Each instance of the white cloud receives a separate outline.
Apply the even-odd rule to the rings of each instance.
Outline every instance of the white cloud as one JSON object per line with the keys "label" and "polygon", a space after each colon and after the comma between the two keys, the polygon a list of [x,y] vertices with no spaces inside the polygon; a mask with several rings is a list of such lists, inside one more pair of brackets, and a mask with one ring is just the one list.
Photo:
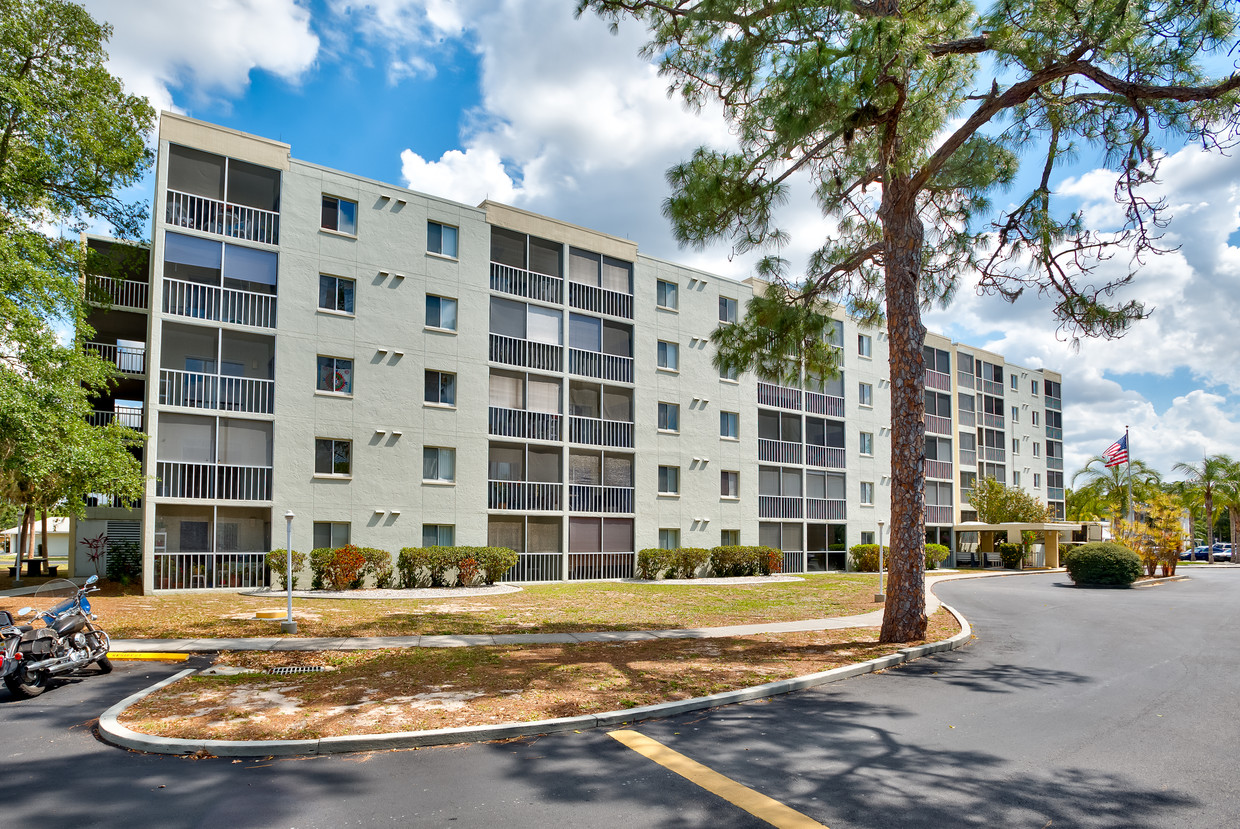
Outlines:
{"label": "white cloud", "polygon": [[494,151],[487,149],[471,149],[465,152],[455,150],[445,153],[438,161],[428,162],[411,150],[406,149],[401,154],[402,167],[401,176],[411,188],[461,202],[475,204],[487,199],[511,204],[519,199],[522,193],[505,171],[501,159]]}

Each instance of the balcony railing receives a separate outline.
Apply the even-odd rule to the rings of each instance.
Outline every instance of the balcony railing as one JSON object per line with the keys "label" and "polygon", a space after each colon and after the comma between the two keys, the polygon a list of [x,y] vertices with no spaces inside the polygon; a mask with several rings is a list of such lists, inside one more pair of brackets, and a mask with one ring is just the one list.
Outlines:
{"label": "balcony railing", "polygon": [[970,429],[975,428],[976,422],[974,411],[957,411],[957,418],[961,428],[966,428]]}
{"label": "balcony railing", "polygon": [[488,480],[488,508],[499,510],[560,511],[562,507],[562,485],[558,483],[548,483]]}
{"label": "balcony railing", "polygon": [[925,414],[924,419],[926,431],[937,434],[952,435],[952,424],[950,418],[943,417],[929,414]]}
{"label": "balcony railing", "polygon": [[977,460],[976,450],[960,450],[959,455],[959,463],[963,466],[975,467]]}
{"label": "balcony railing", "polygon": [[925,386],[932,389],[951,392],[951,374],[927,369],[925,372]]}
{"label": "balcony railing", "polygon": [[573,443],[606,447],[629,448],[634,447],[634,424],[627,422],[575,416],[569,416],[569,441]]}
{"label": "balcony railing", "polygon": [[114,365],[123,373],[134,375],[144,375],[146,370],[145,362],[146,352],[145,346],[138,347],[118,345],[110,343],[84,342],[82,347],[97,354],[101,359]]}
{"label": "balcony railing", "polygon": [[1061,399],[1047,396],[1045,398],[1045,407],[1048,409],[1057,410],[1057,411],[1062,409]]}
{"label": "balcony railing", "polygon": [[632,514],[634,489],[630,487],[602,486],[595,485],[570,484],[569,493],[570,502],[569,509],[575,512],[586,512]]}
{"label": "balcony railing", "polygon": [[810,391],[805,391],[805,412],[840,418],[844,417],[844,398]]}
{"label": "balcony railing", "polygon": [[925,510],[925,524],[954,524],[953,506],[926,505]]}
{"label": "balcony railing", "polygon": [[564,559],[562,553],[519,553],[518,562],[497,581],[510,582],[524,582],[557,581],[564,578]]}
{"label": "balcony railing", "polygon": [[276,327],[276,296],[194,282],[164,278],[163,313],[199,319],[272,329]]}
{"label": "balcony railing", "polygon": [[140,509],[142,505],[142,498],[126,499],[114,494],[106,493],[90,493],[84,499],[86,508]]}
{"label": "balcony railing", "polygon": [[810,520],[844,520],[846,516],[846,500],[840,499],[806,498],[806,518]]}
{"label": "balcony railing", "polygon": [[166,223],[173,225],[250,241],[273,245],[279,245],[279,213],[263,209],[239,205],[169,189],[167,195]]}
{"label": "balcony railing", "polygon": [[759,495],[759,518],[797,519],[802,517],[803,509],[802,505],[803,501],[800,497]]}
{"label": "balcony railing", "polygon": [[925,463],[925,474],[927,478],[950,480],[952,479],[952,464],[948,462],[927,459]]}
{"label": "balcony railing", "polygon": [[629,319],[633,319],[633,299],[632,295],[595,286],[569,281],[569,304],[574,308]]}
{"label": "balcony railing", "polygon": [[832,447],[809,444],[805,446],[806,464],[812,466],[828,468],[845,468],[845,449],[841,447]]}
{"label": "balcony railing", "polygon": [[492,261],[491,265],[490,286],[492,290],[558,305],[563,305],[563,279],[501,264]]}
{"label": "balcony railing", "polygon": [[1046,438],[1054,440],[1063,440],[1063,435],[1062,428],[1057,427],[1045,426],[1046,434]]}
{"label": "balcony railing", "polygon": [[557,441],[562,440],[562,428],[563,418],[560,414],[521,410],[491,406],[489,410],[488,430],[490,435],[538,440]]}
{"label": "balcony railing", "polygon": [[802,453],[802,443],[759,438],[758,442],[759,460],[780,463],[801,463]]}
{"label": "balcony railing", "polygon": [[249,501],[271,501],[272,466],[249,466],[177,461],[156,461],[156,493],[157,497]]}
{"label": "balcony railing", "polygon": [[1005,419],[1003,415],[1000,415],[984,412],[982,414],[982,422],[985,427],[1000,429],[1005,429]]}
{"label": "balcony railing", "polygon": [[576,375],[627,383],[633,383],[634,360],[630,357],[609,354],[569,347],[569,372]]}
{"label": "balcony railing", "polygon": [[1004,448],[990,447],[980,447],[981,456],[985,461],[1000,462],[1004,462],[1006,455]]}
{"label": "balcony railing", "polygon": [[1001,397],[1004,395],[1004,387],[1002,383],[983,379],[981,382],[981,390],[986,394]]}
{"label": "balcony railing", "polygon": [[974,380],[974,376],[970,373],[962,371],[957,371],[957,382],[960,388],[971,390],[975,388]]}
{"label": "balcony railing", "polygon": [[208,553],[156,553],[154,555],[154,585],[156,590],[179,590],[225,588],[256,588],[266,585],[265,552]]}
{"label": "balcony railing", "polygon": [[490,361],[545,371],[559,372],[563,371],[563,346],[527,340],[491,333],[490,338],[490,350],[489,355]]}
{"label": "balcony railing", "polygon": [[796,410],[801,410],[801,390],[758,381],[757,392],[759,405]]}
{"label": "balcony railing", "polygon": [[1055,501],[1061,501],[1065,500],[1065,493],[1063,488],[1047,487],[1047,494],[1048,500]]}
{"label": "balcony railing", "polygon": [[114,307],[139,309],[144,310],[148,308],[149,298],[149,284],[143,281],[119,279],[105,276],[89,275],[87,279],[88,297],[102,295],[106,296]]}
{"label": "balcony railing", "polygon": [[160,369],[159,404],[164,405],[252,413],[273,414],[274,380],[250,378],[168,369]]}
{"label": "balcony railing", "polygon": [[1046,463],[1048,470],[1055,470],[1062,471],[1064,467],[1064,463],[1063,458],[1057,457],[1052,457],[1048,456],[1046,459]]}
{"label": "balcony railing", "polygon": [[630,578],[634,577],[635,554],[630,552],[623,553],[569,553],[568,569],[568,580],[589,580]]}
{"label": "balcony railing", "polygon": [[114,410],[93,410],[87,419],[91,425],[102,427],[114,422],[139,431],[143,431],[143,407],[132,407],[116,406]]}

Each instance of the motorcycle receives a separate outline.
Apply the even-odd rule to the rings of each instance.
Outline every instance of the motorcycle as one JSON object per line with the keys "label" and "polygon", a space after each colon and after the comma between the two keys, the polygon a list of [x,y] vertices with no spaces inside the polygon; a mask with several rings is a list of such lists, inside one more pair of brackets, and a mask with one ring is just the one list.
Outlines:
{"label": "motorcycle", "polygon": [[110,641],[107,633],[93,623],[98,617],[92,614],[87,594],[98,591],[98,576],[91,576],[81,588],[69,580],[57,579],[42,585],[34,596],[34,605],[20,609],[17,614],[23,617],[33,613],[42,627],[31,624],[16,624],[8,611],[0,611],[0,676],[13,696],[22,699],[34,697],[44,692],[54,677],[67,674],[93,664],[104,674],[111,672],[112,664],[108,656]]}

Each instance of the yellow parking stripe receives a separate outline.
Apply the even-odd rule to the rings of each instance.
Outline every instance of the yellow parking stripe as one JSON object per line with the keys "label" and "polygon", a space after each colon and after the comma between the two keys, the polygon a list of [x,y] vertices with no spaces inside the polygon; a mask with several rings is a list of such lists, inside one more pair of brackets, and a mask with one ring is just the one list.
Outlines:
{"label": "yellow parking stripe", "polygon": [[767,796],[745,786],[667,747],[655,740],[631,730],[616,730],[608,734],[629,748],[764,821],[781,829],[828,829],[824,825]]}
{"label": "yellow parking stripe", "polygon": [[113,660],[146,661],[157,661],[182,662],[188,660],[188,654],[180,653],[134,652],[109,652],[108,657]]}

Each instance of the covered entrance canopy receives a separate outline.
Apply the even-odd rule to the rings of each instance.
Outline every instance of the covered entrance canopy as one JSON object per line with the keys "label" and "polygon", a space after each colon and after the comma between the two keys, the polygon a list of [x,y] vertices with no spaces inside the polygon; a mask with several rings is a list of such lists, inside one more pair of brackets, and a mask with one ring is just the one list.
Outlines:
{"label": "covered entrance canopy", "polygon": [[1038,533],[1043,541],[1045,552],[1045,566],[1050,567],[1059,567],[1059,533],[1078,531],[1082,526],[1078,523],[1050,522],[1014,522],[989,524],[984,522],[973,521],[955,524],[953,528],[956,537],[953,549],[960,550],[959,534],[969,532],[979,533],[979,550],[984,553],[994,552],[994,534],[1000,532],[1007,532],[1009,540],[1020,538],[1020,533],[1028,531]]}

